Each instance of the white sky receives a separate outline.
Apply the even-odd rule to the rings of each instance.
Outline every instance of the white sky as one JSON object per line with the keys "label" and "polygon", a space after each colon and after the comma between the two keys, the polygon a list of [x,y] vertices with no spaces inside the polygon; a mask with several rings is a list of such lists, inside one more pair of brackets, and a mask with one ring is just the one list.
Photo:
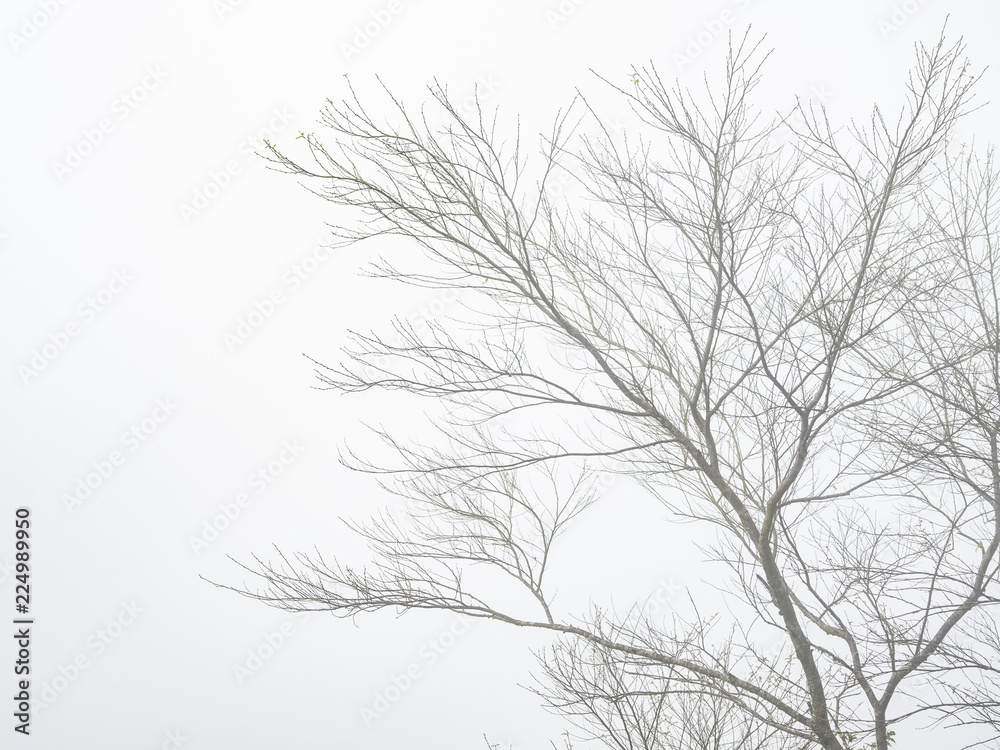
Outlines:
{"label": "white sky", "polygon": [[[654,62],[663,74],[696,83],[705,66],[722,60],[725,31],[753,26],[774,48],[761,96],[777,106],[820,93],[834,116],[865,116],[874,101],[898,101],[915,40],[935,41],[947,12],[952,36],[964,35],[975,65],[998,67],[997,8],[984,0],[806,3],[794,0],[509,2],[427,0],[345,3],[186,0],[172,2],[8,0],[0,14],[0,101],[4,102],[0,203],[0,293],[3,333],[0,562],[12,563],[13,507],[30,506],[33,516],[33,691],[55,699],[33,716],[33,736],[19,745],[36,748],[160,748],[180,734],[183,748],[486,748],[481,735],[519,750],[546,749],[565,727],[524,690],[540,639],[481,622],[454,636],[450,617],[372,615],[348,622],[317,614],[306,621],[208,586],[198,575],[239,585],[244,576],[225,556],[313,548],[357,559],[363,552],[336,520],[385,499],[373,484],[337,465],[337,446],[378,414],[379,399],[346,399],[312,389],[312,367],[301,353],[334,363],[345,329],[382,325],[393,316],[439,307],[433,292],[399,292],[355,275],[371,247],[335,251],[296,284],[289,280],[314,252],[334,209],[251,156],[253,140],[262,135],[290,148],[299,131],[313,131],[324,99],[344,96],[344,73],[368,89],[375,73],[404,98],[418,101],[435,77],[455,92],[483,91],[485,102],[531,130],[544,127],[578,87],[598,91],[591,69],[625,83],[630,66]],[[565,600],[614,598],[627,604],[684,583],[698,589],[698,571],[684,554],[684,529],[634,521],[657,510],[620,483],[566,543],[579,562]],[[224,336],[276,289],[285,299],[245,343],[230,351]],[[189,539],[242,492],[250,499],[228,528],[196,555]],[[69,512],[62,497],[117,450],[119,462],[93,494]],[[420,674],[383,715],[367,724],[361,712],[413,664]],[[970,117],[965,130],[988,142],[1000,121],[996,103]],[[13,688],[13,643],[0,637],[0,684],[5,695]],[[268,636],[281,646],[242,682],[233,667],[247,667],[248,651],[267,651]],[[367,21],[391,19],[357,54],[344,54]],[[213,182],[224,186],[195,214],[181,208]],[[0,571],[0,612],[12,606],[14,580]],[[283,456],[282,475],[263,485],[255,474]],[[979,95],[996,101],[1000,78],[988,71]],[[906,748],[939,747],[928,735],[918,735]],[[690,64],[677,64],[693,43],[700,56]],[[0,730],[7,748],[12,718],[7,710]]]}

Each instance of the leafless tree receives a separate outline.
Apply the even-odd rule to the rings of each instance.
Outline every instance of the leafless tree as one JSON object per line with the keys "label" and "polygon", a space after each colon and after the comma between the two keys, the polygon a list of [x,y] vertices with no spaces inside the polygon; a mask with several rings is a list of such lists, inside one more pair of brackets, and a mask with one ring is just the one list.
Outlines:
{"label": "leafless tree", "polygon": [[[387,516],[354,527],[370,540],[379,565],[360,571],[316,554],[283,555],[245,566],[262,584],[237,591],[290,611],[443,610],[554,633],[537,687],[549,707],[577,721],[589,735],[614,748],[887,750],[898,727],[913,721],[978,724],[984,744],[1000,737],[1000,638],[991,607],[996,604],[1000,533],[1000,336],[998,177],[992,155],[949,145],[957,123],[971,109],[973,84],[962,46],[942,39],[932,47],[919,46],[899,116],[877,109],[863,122],[835,128],[824,110],[800,101],[788,116],[765,117],[752,102],[766,56],[747,38],[730,45],[723,79],[698,95],[661,79],[654,67],[634,69],[627,85],[603,81],[630,105],[638,124],[623,135],[608,127],[587,99],[579,95],[529,156],[518,135],[503,140],[497,115],[463,116],[440,86],[419,114],[386,92],[395,109],[382,125],[355,95],[324,110],[331,139],[302,134],[309,152],[294,160],[269,144],[272,167],[296,175],[319,196],[359,212],[358,224],[338,230],[345,243],[398,234],[424,250],[412,265],[379,261],[374,273],[416,285],[463,290],[467,330],[436,321],[420,331],[399,321],[394,337],[355,332],[344,364],[316,365],[322,386],[342,392],[403,391],[440,402],[432,420],[441,437],[417,442],[392,430],[377,429],[398,458],[390,467],[347,452],[346,461],[412,502],[407,523]],[[730,611],[660,620],[636,613],[562,612],[551,597],[550,574],[561,536],[596,499],[594,471],[627,475],[703,536],[707,560],[726,565]],[[489,568],[528,593],[533,610],[502,607],[480,572]],[[581,192],[570,200],[553,197],[552,181],[569,174]]]}

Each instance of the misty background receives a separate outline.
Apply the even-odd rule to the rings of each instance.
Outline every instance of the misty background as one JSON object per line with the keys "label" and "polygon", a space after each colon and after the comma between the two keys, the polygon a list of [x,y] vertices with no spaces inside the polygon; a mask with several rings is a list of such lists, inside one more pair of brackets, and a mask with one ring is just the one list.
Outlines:
{"label": "misty background", "polygon": [[[542,750],[569,726],[545,712],[527,689],[537,649],[549,638],[484,622],[456,623],[450,615],[381,613],[351,620],[287,614],[213,587],[198,576],[238,586],[253,581],[230,560],[312,548],[363,564],[367,552],[339,521],[399,502],[336,461],[344,439],[360,449],[373,444],[361,425],[386,421],[419,434],[423,404],[401,400],[318,392],[310,356],[334,365],[347,328],[387,330],[394,315],[415,323],[462,313],[455,294],[401,287],[357,276],[373,253],[417,251],[398,241],[327,250],[324,223],[352,220],[255,156],[266,138],[293,156],[299,132],[324,133],[316,121],[325,100],[347,96],[346,73],[374,114],[387,105],[374,76],[407,102],[420,105],[435,79],[467,108],[477,91],[484,110],[500,109],[498,132],[513,135],[519,117],[524,145],[531,147],[580,88],[608,118],[628,126],[628,112],[591,70],[624,87],[633,67],[648,64],[698,90],[704,73],[721,74],[728,32],[741,37],[748,25],[772,47],[757,101],[787,113],[797,96],[825,104],[834,122],[866,118],[874,102],[896,112],[917,41],[934,43],[948,14],[948,39],[965,38],[975,68],[997,68],[997,8],[974,1],[796,3],[791,0],[726,0],[708,3],[577,0],[496,3],[401,0],[333,4],[244,0],[129,3],[10,0],[0,15],[0,95],[4,104],[0,210],[0,300],[6,365],[2,372],[0,611],[13,613],[13,508],[32,509],[32,737],[16,739],[28,747],[162,748],[485,748],[483,735],[507,748]],[[663,609],[683,605],[684,589],[722,607],[701,577],[687,527],[663,523],[664,511],[625,480],[606,479],[599,502],[564,539],[558,603],[569,609],[601,601]],[[986,143],[998,131],[1000,78],[990,69],[977,90],[981,109],[961,122],[960,133]],[[13,690],[13,638],[0,638],[3,691]],[[899,736],[909,749],[937,747],[930,738]]]}

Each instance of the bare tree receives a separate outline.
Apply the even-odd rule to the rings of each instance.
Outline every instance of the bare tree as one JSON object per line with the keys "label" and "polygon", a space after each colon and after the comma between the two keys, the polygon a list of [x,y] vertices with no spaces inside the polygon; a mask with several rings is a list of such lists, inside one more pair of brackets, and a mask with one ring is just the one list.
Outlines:
{"label": "bare tree", "polygon": [[[462,289],[473,334],[434,322],[421,332],[397,322],[395,338],[355,332],[344,365],[316,365],[322,386],[344,392],[401,391],[439,401],[438,439],[418,443],[389,430],[377,430],[399,458],[389,467],[349,454],[345,460],[411,501],[408,524],[386,516],[354,527],[372,543],[379,565],[362,572],[317,554],[283,555],[246,567],[263,585],[238,591],[283,609],[345,615],[388,608],[445,610],[554,633],[538,688],[550,708],[579,722],[589,736],[615,748],[887,750],[899,725],[916,719],[980,724],[984,743],[1000,736],[999,636],[990,608],[996,601],[1000,535],[1000,295],[997,282],[997,174],[992,158],[949,146],[956,122],[971,109],[973,83],[961,45],[942,39],[933,48],[919,46],[900,113],[835,129],[825,111],[800,102],[788,117],[764,118],[752,100],[766,56],[746,38],[730,47],[723,80],[699,96],[661,79],[654,67],[635,69],[628,85],[605,83],[628,103],[640,122],[625,136],[613,132],[582,95],[560,114],[537,154],[500,137],[497,116],[462,116],[440,86],[431,89],[443,126],[391,97],[397,122],[381,125],[355,95],[323,113],[336,148],[303,133],[310,155],[294,161],[269,144],[272,167],[296,175],[317,195],[360,212],[356,226],[338,230],[345,243],[396,234],[422,247],[423,266],[376,262],[375,274],[422,286]],[[625,474],[702,532],[707,559],[726,565],[730,612],[660,620],[633,613],[559,611],[548,584],[558,539],[595,500],[595,471]],[[528,593],[533,609],[505,609],[479,572],[490,569]],[[572,201],[553,198],[552,179],[571,174],[582,194]],[[787,647],[782,653],[764,646],[777,636]]]}

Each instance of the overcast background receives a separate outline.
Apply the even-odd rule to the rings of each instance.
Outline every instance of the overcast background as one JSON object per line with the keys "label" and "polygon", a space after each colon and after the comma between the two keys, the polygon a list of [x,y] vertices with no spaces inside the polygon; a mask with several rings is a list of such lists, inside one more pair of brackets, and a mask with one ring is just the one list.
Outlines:
{"label": "overcast background", "polygon": [[[325,100],[344,97],[346,72],[366,91],[376,74],[408,101],[420,101],[435,78],[462,98],[479,88],[484,104],[531,133],[545,126],[578,88],[601,95],[593,70],[626,84],[630,67],[653,61],[664,75],[697,84],[706,67],[718,72],[729,30],[741,35],[749,23],[773,48],[760,100],[787,110],[796,95],[824,102],[835,120],[865,115],[875,101],[898,105],[916,40],[934,43],[948,12],[950,35],[964,35],[976,67],[997,66],[997,8],[991,3],[966,0],[811,2],[793,0],[488,2],[429,0],[321,3],[224,0],[70,2],[7,0],[0,16],[2,131],[0,199],[0,299],[3,333],[0,555],[0,610],[13,613],[13,507],[31,507],[34,712],[31,737],[13,740],[9,705],[3,709],[3,747],[118,748],[485,748],[483,738],[522,750],[547,748],[567,726],[541,710],[525,688],[540,639],[482,622],[461,630],[449,617],[375,615],[344,621],[325,615],[290,615],[212,587],[198,576],[240,585],[245,577],[231,561],[280,546],[363,560],[363,551],[338,522],[388,500],[373,484],[337,465],[337,446],[378,417],[379,399],[348,399],[316,390],[308,355],[334,363],[346,328],[384,327],[393,316],[447,315],[458,304],[430,291],[401,291],[356,276],[375,244],[327,253],[318,244],[337,211],[251,155],[264,137],[292,150],[299,131],[322,133],[315,121]],[[622,482],[607,483],[604,501],[567,538],[562,601],[568,605],[604,600],[662,606],[701,584],[681,528],[671,528],[653,503]],[[1000,104],[990,104],[962,126],[985,143],[996,133]],[[13,641],[0,637],[0,694],[13,690]],[[990,70],[978,90],[982,103],[998,99],[1000,79]],[[282,301],[259,326],[254,306],[277,291]],[[898,738],[907,749],[940,747],[928,734]],[[408,683],[392,679],[415,665],[420,675]]]}

